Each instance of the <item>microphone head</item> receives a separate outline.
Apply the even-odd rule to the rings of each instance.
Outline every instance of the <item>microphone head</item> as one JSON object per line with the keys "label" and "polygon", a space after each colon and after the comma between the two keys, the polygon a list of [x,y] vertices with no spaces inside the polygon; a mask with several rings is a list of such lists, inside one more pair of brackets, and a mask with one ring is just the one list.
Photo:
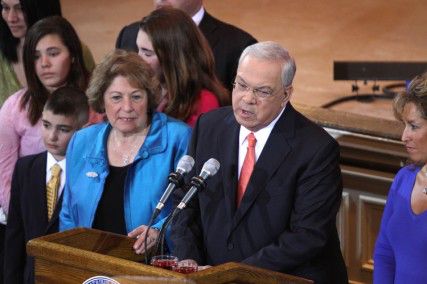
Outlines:
{"label": "microphone head", "polygon": [[202,173],[204,172],[208,175],[206,176],[211,176],[215,175],[218,171],[220,167],[220,163],[215,159],[214,158],[210,158],[209,160],[205,162],[202,169]]}
{"label": "microphone head", "polygon": [[176,171],[182,174],[190,172],[193,167],[195,162],[193,158],[192,157],[188,155],[183,155],[185,156],[182,156],[177,165]]}

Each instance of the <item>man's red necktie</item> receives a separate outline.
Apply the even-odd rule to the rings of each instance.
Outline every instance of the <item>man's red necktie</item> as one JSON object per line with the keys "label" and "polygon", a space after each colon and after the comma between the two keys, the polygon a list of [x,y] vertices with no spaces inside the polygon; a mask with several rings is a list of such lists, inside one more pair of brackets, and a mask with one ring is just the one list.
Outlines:
{"label": "man's red necktie", "polygon": [[244,194],[250,178],[256,161],[255,154],[255,149],[256,139],[254,133],[251,132],[247,137],[248,144],[247,148],[247,152],[243,163],[239,180],[238,185],[236,201],[237,203],[237,207],[239,207],[241,200],[242,199]]}

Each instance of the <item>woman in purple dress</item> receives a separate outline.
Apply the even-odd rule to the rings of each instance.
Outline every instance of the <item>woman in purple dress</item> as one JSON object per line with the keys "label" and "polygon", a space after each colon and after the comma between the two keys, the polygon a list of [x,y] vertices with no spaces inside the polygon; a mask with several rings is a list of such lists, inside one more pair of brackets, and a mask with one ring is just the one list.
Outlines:
{"label": "woman in purple dress", "polygon": [[396,117],[404,123],[404,130],[402,136],[402,140],[408,152],[411,163],[398,172],[390,189],[381,224],[380,232],[376,243],[374,255],[374,283],[427,283],[427,170],[427,72],[413,79],[407,91],[397,96],[394,102],[394,109]]}

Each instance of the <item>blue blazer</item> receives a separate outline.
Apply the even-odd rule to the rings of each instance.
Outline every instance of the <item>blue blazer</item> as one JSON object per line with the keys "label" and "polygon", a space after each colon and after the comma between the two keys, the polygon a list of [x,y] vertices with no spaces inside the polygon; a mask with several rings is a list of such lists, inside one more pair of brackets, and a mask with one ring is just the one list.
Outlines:
{"label": "blue blazer", "polygon": [[[169,173],[174,170],[179,160],[186,152],[192,129],[182,122],[169,117],[162,113],[154,113],[149,132],[134,161],[130,166],[125,180],[124,201],[124,213],[127,233],[141,225],[147,224],[156,205],[167,186]],[[67,181],[64,189],[63,206],[60,215],[60,231],[78,227],[92,227],[97,207],[103,192],[105,182],[109,172],[109,164],[107,154],[107,139],[112,127],[109,123],[101,123],[78,131],[70,141],[67,151]],[[168,202],[153,226],[159,228],[163,223],[163,219],[170,213],[172,203]]]}

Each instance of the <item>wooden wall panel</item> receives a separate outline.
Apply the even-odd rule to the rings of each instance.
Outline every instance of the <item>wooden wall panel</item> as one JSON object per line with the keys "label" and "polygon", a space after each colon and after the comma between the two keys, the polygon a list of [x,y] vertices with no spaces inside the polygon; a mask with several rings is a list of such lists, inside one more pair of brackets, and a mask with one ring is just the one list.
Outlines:
{"label": "wooden wall panel", "polygon": [[363,194],[359,196],[359,202],[358,206],[359,212],[358,224],[360,229],[358,239],[359,251],[361,255],[360,260],[362,269],[373,272],[373,255],[375,243],[378,234],[385,203],[387,199],[382,198],[364,195]]}

